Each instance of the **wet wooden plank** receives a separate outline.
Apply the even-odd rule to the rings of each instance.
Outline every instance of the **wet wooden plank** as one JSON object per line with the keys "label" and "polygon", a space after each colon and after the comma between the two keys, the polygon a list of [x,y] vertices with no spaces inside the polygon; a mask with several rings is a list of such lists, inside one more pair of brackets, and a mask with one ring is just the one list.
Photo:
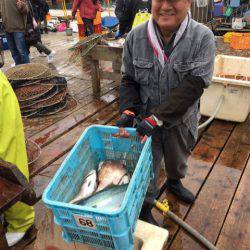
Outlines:
{"label": "wet wooden plank", "polygon": [[[71,110],[67,112],[61,112],[57,114],[50,116],[46,117],[29,119],[25,119],[23,120],[24,124],[26,137],[30,137],[41,131],[52,124],[53,124],[62,119],[70,115],[77,110],[94,101],[95,100],[92,94],[91,86],[86,90],[82,87],[74,86],[76,87],[72,87],[76,93],[75,98],[78,102],[79,105],[73,110]],[[113,95],[116,95],[117,91],[117,84],[115,83],[107,83],[102,87],[100,100],[104,102],[109,102]],[[74,83],[74,85],[78,85],[79,84]]]}
{"label": "wet wooden plank", "polygon": [[113,103],[113,104],[104,109],[99,113],[98,113],[68,132],[68,133],[63,135],[56,140],[51,143],[44,148],[43,149],[40,157],[34,164],[30,169],[30,175],[33,176],[40,172],[59,158],[70,150],[83,132],[85,128],[93,124],[106,124],[116,116],[118,112],[117,113],[118,106],[117,108],[117,103]]}
{"label": "wet wooden plank", "polygon": [[31,140],[35,141],[38,144],[43,147],[49,143],[56,139],[63,134],[67,132],[71,129],[75,127],[106,107],[110,105],[114,102],[118,100],[118,95],[117,91],[113,91],[105,95],[99,100],[95,100],[92,102],[77,110],[70,115],[53,124],[40,132],[31,137]]}
{"label": "wet wooden plank", "polygon": [[[247,121],[241,124],[238,124],[234,130],[220,156],[208,177],[194,204],[185,221],[195,228],[211,242],[215,243],[225,218],[239,181],[249,156],[250,148],[250,116]],[[201,249],[200,245],[181,230],[180,231],[171,246],[171,249]]]}
{"label": "wet wooden plank", "polygon": [[48,177],[53,178],[53,177],[60,166],[66,157],[68,155],[66,154],[64,155],[50,165],[41,172],[40,171],[39,175]]}
{"label": "wet wooden plank", "polygon": [[120,72],[116,73],[117,72],[108,72],[100,70],[100,78],[103,79],[107,79],[117,81],[121,81],[121,76]]}
{"label": "wet wooden plank", "polygon": [[[74,64],[68,60],[71,53],[67,49],[78,41],[77,37],[68,38],[60,34],[55,35],[51,36],[44,35],[45,44],[48,44],[51,49],[55,49],[56,53],[53,63],[47,65],[53,70],[58,72],[56,73],[63,73],[65,76],[68,75],[71,77],[74,76],[74,80],[70,79],[68,83],[69,90],[81,105],[85,105],[86,101],[91,102],[93,98],[91,86],[90,75],[85,73],[81,69],[81,64],[77,63]],[[57,115],[46,117],[46,119],[38,119],[38,122],[27,122],[26,133],[28,137],[41,130],[64,117],[72,112],[61,112]],[[46,62],[47,58],[39,57],[36,49],[32,48],[32,54],[36,57],[31,61],[41,63]],[[109,91],[111,87],[115,85],[107,81],[102,81],[102,88],[106,89],[102,93]],[[25,128],[26,126],[26,120],[25,123]],[[76,95],[74,96],[74,92]],[[85,97],[88,96],[88,98]]]}
{"label": "wet wooden plank", "polygon": [[43,192],[48,185],[52,178],[47,176],[39,175],[39,174],[30,179],[30,183],[34,190],[36,194],[37,200],[40,200],[42,196]]}
{"label": "wet wooden plank", "polygon": [[37,239],[34,244],[33,244],[25,249],[28,250],[43,250],[47,248],[48,249],[53,246],[56,247],[61,250],[75,249],[73,244],[69,244],[65,242],[62,238],[61,234],[61,230],[59,226],[54,223],[54,218],[53,214],[51,210],[47,209],[42,201],[40,201],[34,206],[35,210],[35,223],[38,229]]}
{"label": "wet wooden plank", "polygon": [[[113,81],[106,80],[102,80],[101,83],[101,87],[100,96],[94,98],[94,96],[92,90],[92,86],[91,84],[87,86],[83,90],[81,86],[75,86],[73,95],[75,99],[79,102],[80,105],[84,105],[96,99],[100,98],[111,91],[117,88],[119,84]],[[79,81],[77,85],[84,84],[84,82],[80,81]]]}
{"label": "wet wooden plank", "polygon": [[238,188],[227,216],[218,240],[216,246],[220,249],[234,250],[235,249],[249,249],[250,245],[250,197],[249,193],[250,173],[250,159],[248,159],[248,163],[246,167],[241,180]]}
{"label": "wet wooden plank", "polygon": [[91,50],[89,54],[92,58],[92,59],[96,60],[111,61],[116,61],[121,63],[122,58],[122,54],[123,48],[114,47],[110,47],[105,45],[98,45]]}
{"label": "wet wooden plank", "polygon": [[[60,74],[61,73],[61,69],[66,68],[72,66],[72,64],[70,64],[69,60],[71,53],[68,49],[71,45],[71,44],[76,42],[77,41],[73,39],[69,39],[62,36],[60,36],[61,40],[62,41],[55,41],[56,37],[57,36],[53,36],[53,39],[49,38],[52,40],[48,42],[48,40],[47,39],[43,39],[48,47],[56,52],[55,56],[54,57],[53,63],[48,64],[47,59],[47,57],[43,57],[35,56],[35,55],[39,55],[38,54],[35,49],[32,48],[32,53],[34,57],[30,62],[34,62],[46,64],[52,69],[56,71]],[[77,72],[80,70],[76,71]]]}
{"label": "wet wooden plank", "polygon": [[[39,175],[50,177],[53,178],[53,177],[60,166],[66,157],[67,155],[67,153],[65,154],[60,158],[51,164],[41,172],[40,171]],[[119,118],[118,114],[117,117],[115,114],[115,118],[111,120],[111,121],[106,124],[108,125],[115,126],[115,124],[118,118]]]}
{"label": "wet wooden plank", "polygon": [[[229,137],[234,127],[233,123],[216,120],[215,119],[210,126],[202,135],[199,141],[195,147],[191,155],[188,160],[189,167],[186,178],[182,181],[185,187],[186,187],[197,196],[202,187],[205,180],[212,168],[216,160],[221,152]],[[172,211],[183,219],[185,217],[190,207],[189,205],[182,203],[173,195],[167,191],[161,196],[160,200],[162,200],[166,197],[168,199],[171,211]],[[167,218],[165,218],[157,211],[153,208],[153,213],[159,224],[168,229],[170,234],[169,240],[168,244],[170,244],[178,229],[178,226]]]}

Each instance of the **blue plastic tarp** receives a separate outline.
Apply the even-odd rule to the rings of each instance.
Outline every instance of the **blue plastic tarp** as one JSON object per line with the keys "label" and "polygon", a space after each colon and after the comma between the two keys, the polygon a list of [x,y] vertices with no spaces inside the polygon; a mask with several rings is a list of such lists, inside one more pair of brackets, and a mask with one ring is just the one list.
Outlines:
{"label": "blue plastic tarp", "polygon": [[112,16],[105,16],[107,17],[103,17],[102,20],[102,27],[111,28],[112,28],[118,25],[118,23],[119,23],[117,18]]}

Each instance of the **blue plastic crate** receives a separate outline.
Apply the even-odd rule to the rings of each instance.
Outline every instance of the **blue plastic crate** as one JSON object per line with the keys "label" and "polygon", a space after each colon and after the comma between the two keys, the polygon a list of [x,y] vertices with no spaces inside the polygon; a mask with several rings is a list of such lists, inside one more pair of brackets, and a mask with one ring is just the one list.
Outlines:
{"label": "blue plastic crate", "polygon": [[[44,192],[43,199],[48,208],[52,209],[55,218],[55,222],[61,226],[63,233],[63,238],[69,242],[78,242],[87,244],[104,249],[117,249],[122,250],[133,248],[133,234],[136,224],[146,193],[150,180],[153,176],[151,145],[151,140],[150,138],[142,145],[136,133],[135,129],[129,128],[130,138],[119,138],[112,136],[119,131],[117,127],[95,125],[87,128],[64,161],[54,177]],[[128,170],[133,175],[128,186],[123,202],[119,210],[112,212],[85,206],[81,206],[67,203],[77,194],[81,186],[84,176],[91,170],[97,167],[99,162],[107,159],[120,160],[125,160]]]}

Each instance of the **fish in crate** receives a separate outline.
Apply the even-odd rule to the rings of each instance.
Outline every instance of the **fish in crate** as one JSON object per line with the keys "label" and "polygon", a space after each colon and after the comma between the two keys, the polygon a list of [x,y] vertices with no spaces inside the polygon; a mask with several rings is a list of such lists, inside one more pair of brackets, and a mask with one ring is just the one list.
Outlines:
{"label": "fish in crate", "polygon": [[126,191],[126,187],[130,180],[130,175],[127,170],[125,165],[121,161],[113,160],[107,160],[100,163],[98,167],[98,171],[92,170],[85,176],[84,180],[79,192],[74,199],[69,202],[75,204],[90,206],[97,208],[104,208],[106,209],[111,207],[112,209],[115,207],[119,208],[119,204],[121,204]]}
{"label": "fish in crate", "polygon": [[119,128],[110,126],[94,125],[86,129],[62,164],[43,194],[43,200],[47,207],[53,211],[55,223],[61,227],[63,239],[68,242],[74,242],[88,244],[99,249],[133,249],[133,235],[139,215],[150,181],[153,176],[151,145],[151,138],[148,138],[146,142],[142,144],[136,133],[136,129],[128,128],[129,137],[123,138],[115,136],[119,131]]}

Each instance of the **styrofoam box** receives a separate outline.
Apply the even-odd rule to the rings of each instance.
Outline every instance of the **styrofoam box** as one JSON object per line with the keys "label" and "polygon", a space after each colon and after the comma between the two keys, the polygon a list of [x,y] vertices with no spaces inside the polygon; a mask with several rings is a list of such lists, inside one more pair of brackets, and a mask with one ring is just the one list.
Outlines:
{"label": "styrofoam box", "polygon": [[201,98],[201,102],[200,109],[201,114],[205,116],[211,116],[215,109],[221,96],[224,95],[224,100],[215,118],[232,121],[240,122],[244,122],[249,114],[250,108],[250,58],[238,57],[234,56],[218,55],[215,60],[214,70],[212,83],[209,88],[205,90]]}

